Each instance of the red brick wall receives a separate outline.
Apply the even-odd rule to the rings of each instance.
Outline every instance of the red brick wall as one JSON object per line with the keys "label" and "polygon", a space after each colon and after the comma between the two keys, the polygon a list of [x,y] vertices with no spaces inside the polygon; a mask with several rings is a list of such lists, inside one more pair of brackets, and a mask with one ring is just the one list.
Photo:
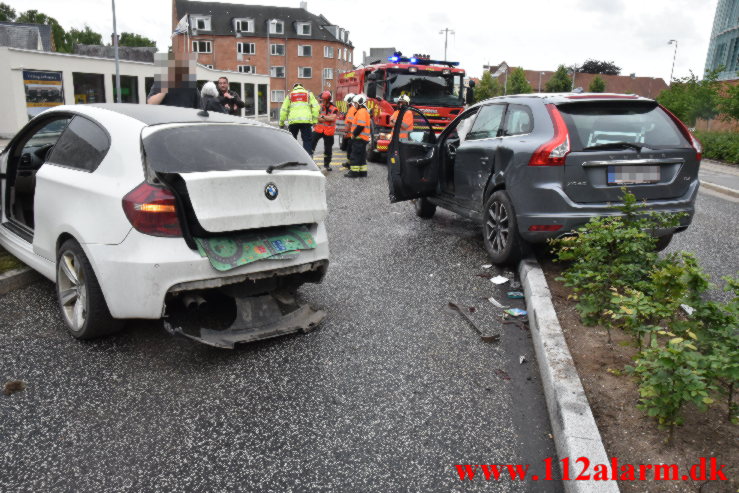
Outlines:
{"label": "red brick wall", "polygon": [[[254,65],[258,74],[268,74],[268,56],[269,44],[284,44],[286,56],[271,55],[269,63],[273,66],[285,66],[285,78],[271,78],[271,90],[290,90],[295,82],[299,82],[317,95],[324,89],[335,90],[337,77],[341,73],[353,69],[353,63],[345,60],[337,58],[338,50],[347,47],[341,43],[310,39],[287,39],[279,37],[270,37],[268,44],[267,38],[252,37],[218,36],[199,35],[190,37],[190,43],[194,40],[208,40],[212,42],[213,53],[198,55],[198,62],[204,65],[213,65],[214,69],[238,71],[238,65]],[[256,54],[252,55],[243,54],[240,61],[237,52],[238,42],[255,43]],[[323,83],[323,68],[333,68],[334,78],[330,83],[330,88]],[[310,57],[298,56],[298,45],[311,45],[313,51]],[[183,53],[184,36],[177,36],[173,42],[173,49],[177,53]],[[312,77],[308,79],[298,77],[298,67],[312,67]],[[333,58],[324,58],[324,46],[331,46],[335,49]],[[273,107],[278,107],[279,103],[273,103]]]}

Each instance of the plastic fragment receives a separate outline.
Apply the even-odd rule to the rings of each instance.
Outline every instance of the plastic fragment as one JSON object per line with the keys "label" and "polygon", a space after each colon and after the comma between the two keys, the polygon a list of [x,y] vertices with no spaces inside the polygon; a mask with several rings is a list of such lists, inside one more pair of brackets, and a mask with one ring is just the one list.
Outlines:
{"label": "plastic fragment", "polygon": [[695,310],[694,308],[686,304],[681,304],[680,307],[688,316],[692,315]]}
{"label": "plastic fragment", "polygon": [[509,291],[507,294],[508,298],[515,299],[523,299],[524,297],[524,293],[520,291]]}
{"label": "plastic fragment", "polygon": [[492,267],[492,264],[485,264],[481,266],[483,269],[488,269]]}
{"label": "plastic fragment", "polygon": [[526,360],[525,356],[521,355],[519,358],[519,364],[523,364]]}
{"label": "plastic fragment", "polygon": [[527,315],[527,311],[522,309],[516,308],[512,308],[505,310],[505,313],[512,316],[516,317],[523,316]]}
{"label": "plastic fragment", "polygon": [[499,302],[493,297],[491,297],[487,300],[495,306],[499,308],[504,308],[506,307]]}
{"label": "plastic fragment", "polygon": [[512,282],[511,280],[510,287],[513,289],[517,290],[521,288],[521,283],[515,280],[513,280]]}
{"label": "plastic fragment", "polygon": [[491,282],[497,285],[499,285],[507,282],[510,280],[507,278],[499,275],[492,278],[491,277]]}

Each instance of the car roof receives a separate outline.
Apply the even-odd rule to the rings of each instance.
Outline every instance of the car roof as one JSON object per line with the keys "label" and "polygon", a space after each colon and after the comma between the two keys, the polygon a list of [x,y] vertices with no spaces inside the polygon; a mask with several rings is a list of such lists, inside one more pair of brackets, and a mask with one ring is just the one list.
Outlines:
{"label": "car roof", "polygon": [[546,103],[560,104],[580,102],[597,101],[644,101],[653,102],[654,100],[633,94],[603,93],[585,93],[569,92],[567,93],[533,93],[499,96],[485,100],[479,104],[485,104],[495,102],[507,102],[518,99],[528,99],[541,100]]}
{"label": "car roof", "polygon": [[[141,122],[147,126],[171,123],[198,123],[202,122],[221,123],[253,123],[241,117],[215,112],[209,112],[207,117],[200,114],[201,110],[186,108],[161,105],[114,103],[103,103],[99,104],[84,105],[87,107],[98,108],[118,113]],[[75,111],[80,111],[76,107]]]}

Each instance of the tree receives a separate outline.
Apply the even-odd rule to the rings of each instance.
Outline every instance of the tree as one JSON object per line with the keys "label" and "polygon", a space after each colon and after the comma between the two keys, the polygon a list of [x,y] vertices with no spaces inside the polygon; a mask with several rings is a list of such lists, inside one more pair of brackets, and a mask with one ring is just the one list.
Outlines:
{"label": "tree", "polygon": [[52,31],[52,36],[55,49],[59,52],[70,52],[73,50],[67,45],[66,32],[55,19],[37,11],[38,10],[29,10],[22,13],[17,17],[16,22],[41,24],[50,26]]}
{"label": "tree", "polygon": [[122,32],[118,42],[119,46],[138,47],[156,47],[156,42],[150,39],[145,37],[134,33]]}
{"label": "tree", "polygon": [[482,76],[480,83],[474,88],[474,94],[475,102],[479,102],[502,94],[502,89],[497,79],[494,79],[489,71],[485,71]]}
{"label": "tree", "polygon": [[75,44],[96,45],[102,45],[102,35],[91,30],[89,26],[85,25],[83,30],[78,30],[73,28],[66,34],[66,44],[73,50]]}
{"label": "tree", "polygon": [[592,59],[587,59],[579,69],[580,72],[595,74],[618,75],[620,74],[621,68],[615,65],[614,61],[600,61]]}
{"label": "tree", "polygon": [[557,69],[550,80],[545,83],[545,92],[571,92],[572,81],[567,73],[567,69],[564,65],[560,65]]}
{"label": "tree", "polygon": [[0,3],[0,21],[9,22],[14,22],[17,16],[16,11],[11,6],[4,3]]}
{"label": "tree", "polygon": [[525,76],[524,70],[520,67],[513,69],[510,75],[507,86],[507,95],[531,93],[532,92],[532,88]]}
{"label": "tree", "polygon": [[732,85],[727,88],[724,96],[719,103],[719,108],[723,118],[727,120],[739,120],[739,85]]}
{"label": "tree", "polygon": [[708,73],[702,81],[691,71],[690,76],[674,80],[668,89],[662,91],[657,98],[658,102],[663,105],[689,126],[694,126],[698,118],[708,120],[716,116],[720,110],[719,103],[720,99],[718,79],[718,69]]}
{"label": "tree", "polygon": [[589,86],[589,92],[600,93],[605,92],[606,86],[604,80],[600,76],[596,76],[592,81]]}

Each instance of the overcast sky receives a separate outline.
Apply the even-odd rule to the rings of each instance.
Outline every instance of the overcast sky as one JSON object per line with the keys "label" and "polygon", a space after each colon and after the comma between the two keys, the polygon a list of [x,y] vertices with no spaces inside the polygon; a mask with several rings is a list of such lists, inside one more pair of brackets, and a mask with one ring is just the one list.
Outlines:
{"label": "overcast sky", "polygon": [[[447,59],[459,61],[471,76],[480,77],[483,64],[497,64],[502,61],[531,70],[555,70],[558,64],[580,64],[588,58],[613,61],[622,68],[622,74],[670,78],[674,46],[667,44],[670,39],[679,40],[674,77],[688,76],[690,70],[702,77],[717,0],[488,0],[406,1],[376,0],[372,2],[359,2],[352,0],[308,0],[308,9],[349,30],[351,40],[355,46],[355,61],[371,47],[393,46],[407,54],[424,53],[440,59],[444,57],[444,36],[438,32],[444,28],[454,29],[455,35],[449,35]],[[82,27],[85,23],[108,39],[112,29],[111,2],[104,0],[1,0],[20,12],[33,8],[56,18],[65,29]],[[171,29],[171,0],[117,0],[117,30],[138,33],[157,41],[160,51],[168,48]],[[299,7],[300,0],[247,1],[233,0],[232,3]]]}

